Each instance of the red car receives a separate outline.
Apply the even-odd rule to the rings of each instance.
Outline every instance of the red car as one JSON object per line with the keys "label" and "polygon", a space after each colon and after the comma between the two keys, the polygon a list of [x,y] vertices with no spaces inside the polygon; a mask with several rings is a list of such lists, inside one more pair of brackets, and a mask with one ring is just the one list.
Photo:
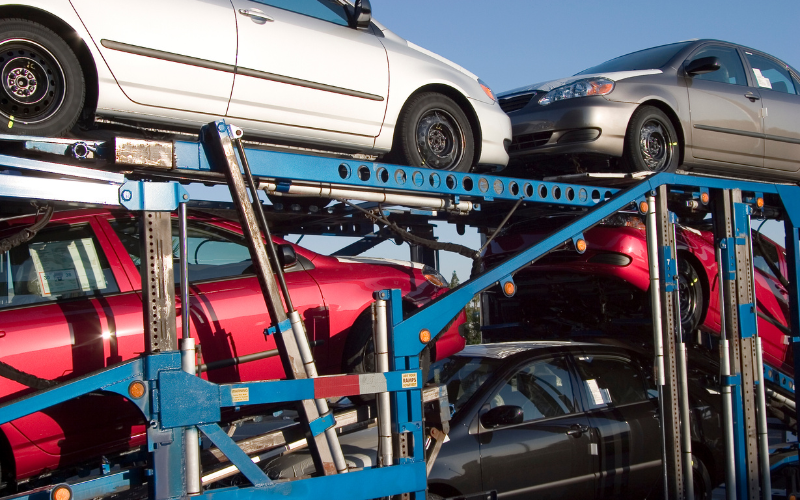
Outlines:
{"label": "red car", "polygon": [[[144,347],[137,219],[128,214],[96,209],[56,213],[48,225],[32,240],[0,255],[0,362],[41,379],[64,381],[136,357]],[[296,262],[285,262],[286,279],[295,306],[304,319],[310,341],[324,341],[313,350],[319,371],[324,374],[363,371],[365,346],[371,338],[370,306],[374,290],[402,288],[405,311],[422,306],[447,290],[444,278],[432,269],[421,265],[376,259],[336,258],[320,255],[275,237],[276,244],[289,245],[296,255]],[[191,331],[201,349],[203,364],[276,348],[274,338],[265,336],[264,331],[271,323],[238,223],[196,212],[189,218],[188,243]],[[145,424],[137,410],[124,398],[113,395],[89,395],[0,426],[0,463],[4,482],[17,482],[104,454],[146,443]],[[202,372],[202,377],[218,383],[284,378],[278,357]],[[465,320],[463,311],[437,339],[429,353],[432,360],[442,359],[461,350],[465,344],[458,328]],[[10,401],[34,390],[18,382],[0,376],[0,403]],[[0,221],[0,240],[35,222],[33,216]]]}
{"label": "red car", "polygon": [[[650,284],[645,229],[641,217],[620,213],[584,233],[588,248],[584,254],[565,248],[555,250],[514,276],[519,288],[514,298],[508,300],[499,293],[490,293],[484,315],[484,335],[493,339],[515,338],[514,329],[524,327],[528,337],[562,336],[570,332],[594,330],[619,336],[635,335],[651,322],[648,288]],[[684,331],[697,331],[719,335],[720,325],[718,277],[713,232],[676,225],[681,320]],[[765,362],[793,374],[792,357],[787,341],[789,305],[787,292],[773,268],[785,277],[787,272],[784,248],[754,232],[753,243],[759,335],[762,339]],[[490,266],[516,251],[538,241],[567,221],[563,218],[554,218],[550,223],[544,222],[533,229],[512,226],[486,249],[484,260]]]}

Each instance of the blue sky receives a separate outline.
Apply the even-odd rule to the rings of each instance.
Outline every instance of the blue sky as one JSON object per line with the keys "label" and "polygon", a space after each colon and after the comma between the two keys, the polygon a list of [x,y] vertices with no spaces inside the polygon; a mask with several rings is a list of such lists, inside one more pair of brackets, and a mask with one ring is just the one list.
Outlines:
{"label": "blue sky", "polygon": [[[693,38],[715,38],[743,44],[771,54],[800,69],[800,48],[797,26],[800,15],[800,0],[745,2],[737,0],[723,1],[716,0],[652,2],[621,0],[606,2],[575,0],[568,2],[521,0],[497,2],[473,0],[371,0],[374,17],[397,34],[458,63],[479,76],[497,92],[541,81],[567,76],[616,56],[652,46]],[[469,276],[469,259],[442,252],[441,270],[448,280],[455,269],[463,282]],[[350,242],[340,238],[317,238],[305,237],[302,244],[325,254]],[[469,230],[463,238],[450,228],[443,228],[437,233],[442,241],[455,241],[477,249],[480,245],[477,233]],[[398,247],[388,241],[369,254],[379,256],[408,259],[407,246]],[[782,241],[782,226],[774,224],[764,232]],[[357,54],[351,60],[357,63]]]}

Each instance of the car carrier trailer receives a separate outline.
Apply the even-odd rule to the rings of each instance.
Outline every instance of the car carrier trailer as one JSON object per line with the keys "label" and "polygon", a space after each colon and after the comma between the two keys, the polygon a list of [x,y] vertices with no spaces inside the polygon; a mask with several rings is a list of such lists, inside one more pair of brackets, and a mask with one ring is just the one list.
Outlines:
{"label": "car carrier trailer", "polygon": [[[139,408],[148,423],[148,463],[113,472],[105,467],[98,477],[58,483],[13,495],[25,499],[81,500],[109,496],[147,481],[150,499],[161,500],[191,496],[224,499],[276,497],[364,499],[400,495],[426,497],[426,460],[432,460],[446,430],[447,412],[439,409],[435,431],[424,432],[423,391],[431,402],[444,400],[441,389],[424,391],[418,354],[475,295],[496,285],[508,296],[517,292],[513,274],[555,248],[568,244],[577,252],[585,251],[583,232],[620,210],[637,210],[647,216],[654,340],[663,437],[664,495],[669,498],[692,498],[691,446],[686,383],[686,333],[680,331],[674,217],[667,204],[670,195],[712,207],[725,312],[721,356],[726,453],[727,498],[770,498],[765,385],[793,395],[795,382],[772,367],[763,367],[756,320],[750,225],[751,214],[768,209],[785,220],[791,306],[791,327],[796,367],[800,337],[800,266],[800,186],[658,172],[622,188],[567,182],[548,182],[473,173],[461,173],[244,148],[241,130],[220,121],[204,126],[199,141],[153,141],[118,138],[104,142],[2,135],[0,198],[122,207],[139,213],[145,222],[142,274],[146,346],[141,357],[0,405],[0,424],[98,390],[122,395]],[[398,231],[418,248],[432,218],[497,229],[513,218],[535,224],[536,216],[554,208],[574,210],[577,217],[547,237],[490,269],[474,272],[472,278],[404,319],[399,290],[376,292],[375,318],[376,352],[384,355],[375,374],[317,376],[309,345],[281,277],[269,236],[269,216],[280,219],[280,212],[260,205],[255,189],[266,191],[271,197],[314,196],[346,201],[301,222],[295,232],[363,234],[367,238],[353,247],[366,248]],[[288,380],[214,384],[197,377],[191,337],[176,330],[169,212],[177,211],[184,222],[189,194],[180,184],[192,181],[229,184],[273,324],[267,333],[275,335]],[[298,401],[304,435],[314,454],[318,477],[291,481],[272,481],[219,426],[221,408]],[[335,419],[325,398],[377,393],[381,464],[377,467],[349,471],[338,444]],[[198,433],[203,433],[246,479],[247,485],[205,490],[200,483]],[[435,261],[435,253],[418,249],[417,258]],[[185,231],[181,230],[181,262],[185,265]],[[181,294],[187,294],[187,272],[181,272]],[[388,223],[402,221],[375,232],[373,222]],[[353,207],[351,199],[369,202]]]}

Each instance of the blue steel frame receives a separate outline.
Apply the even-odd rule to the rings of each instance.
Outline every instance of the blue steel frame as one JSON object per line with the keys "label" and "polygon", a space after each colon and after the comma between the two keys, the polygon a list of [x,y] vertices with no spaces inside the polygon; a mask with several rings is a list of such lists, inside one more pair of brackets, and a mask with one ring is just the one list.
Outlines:
{"label": "blue steel frame", "polygon": [[[588,209],[585,214],[559,229],[538,243],[452,290],[431,304],[403,319],[399,290],[383,291],[383,297],[390,299],[390,338],[393,349],[391,372],[387,373],[387,386],[393,393],[393,421],[396,432],[412,432],[412,454],[393,466],[277,484],[270,481],[217,426],[221,406],[314,399],[313,380],[294,380],[216,385],[187,374],[180,369],[180,353],[170,352],[146,356],[0,406],[0,424],[90,392],[99,391],[115,392],[131,399],[154,426],[164,429],[195,425],[208,435],[257,487],[251,488],[227,488],[208,491],[198,497],[238,500],[267,494],[306,499],[325,497],[334,499],[372,498],[412,491],[422,498],[426,488],[418,357],[425,344],[420,339],[421,330],[439,331],[478,293],[503,280],[512,279],[514,273],[555,247],[578,237],[585,231],[614,213],[637,203],[661,185],[682,186],[701,192],[708,189],[740,189],[747,192],[777,194],[787,210],[787,244],[792,282],[791,325],[793,333],[800,331],[800,265],[800,245],[798,241],[800,222],[800,187],[660,173],[624,190],[466,174],[449,173],[374,163],[370,165],[324,158],[253,150],[247,152],[255,176],[274,178],[284,182],[301,180],[359,186],[364,188],[479,198],[486,201],[524,199],[530,202],[575,206]],[[177,143],[176,152],[180,169],[211,170],[200,143]],[[144,381],[148,393],[138,399],[131,398],[127,389],[134,380]],[[27,188],[3,190],[4,180],[0,185],[0,195],[39,198]],[[235,403],[231,389],[248,389],[250,399],[245,403]],[[173,189],[174,201],[186,201],[180,189]],[[800,367],[800,346],[795,346],[795,364]],[[145,192],[139,199],[151,199]],[[5,161],[13,166],[12,158]]]}

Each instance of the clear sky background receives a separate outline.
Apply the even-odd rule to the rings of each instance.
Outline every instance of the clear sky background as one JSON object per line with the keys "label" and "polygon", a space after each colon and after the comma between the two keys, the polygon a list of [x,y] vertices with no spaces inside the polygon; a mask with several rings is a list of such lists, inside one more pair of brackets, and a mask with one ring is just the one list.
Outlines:
{"label": "clear sky background", "polygon": [[[496,93],[521,86],[571,75],[611,58],[648,47],[694,38],[714,38],[742,44],[771,54],[800,70],[800,0],[765,0],[758,2],[707,0],[677,0],[651,3],[629,0],[606,2],[575,0],[570,2],[519,0],[498,2],[473,0],[371,0],[374,17],[397,34],[455,62],[481,77]],[[455,269],[463,282],[469,277],[469,259],[442,252],[441,271],[449,279]],[[349,243],[342,238],[306,238],[300,244],[327,254]],[[441,241],[456,241],[477,249],[480,245],[477,233],[471,230],[462,238],[451,228],[441,228],[437,233]],[[371,255],[408,259],[408,247],[386,242],[372,251]],[[768,223],[766,234],[783,242],[782,224]],[[359,58],[354,53],[349,60],[356,64]]]}

